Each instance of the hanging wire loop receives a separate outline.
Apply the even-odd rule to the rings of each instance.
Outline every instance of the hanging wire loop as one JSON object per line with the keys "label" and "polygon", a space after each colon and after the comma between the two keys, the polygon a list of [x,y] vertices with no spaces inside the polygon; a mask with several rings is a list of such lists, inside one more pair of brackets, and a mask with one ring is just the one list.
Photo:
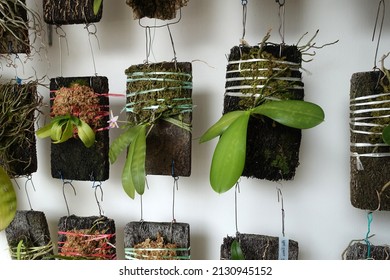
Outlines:
{"label": "hanging wire loop", "polygon": [[383,26],[385,15],[385,1],[383,0],[381,0],[378,5],[378,6],[375,23],[372,37],[372,41],[374,41],[378,24],[381,8],[382,10],[382,14],[380,22],[379,33],[378,35],[376,47],[374,59],[374,68],[372,69],[377,69],[377,60],[380,42],[382,34]]}

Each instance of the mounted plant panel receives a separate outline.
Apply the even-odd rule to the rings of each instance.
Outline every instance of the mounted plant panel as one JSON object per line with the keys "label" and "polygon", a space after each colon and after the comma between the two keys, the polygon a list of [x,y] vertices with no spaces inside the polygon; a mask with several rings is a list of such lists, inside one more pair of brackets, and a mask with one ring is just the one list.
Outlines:
{"label": "mounted plant panel", "polygon": [[[234,244],[234,241],[238,242],[240,250],[242,251],[242,255],[245,260],[277,260],[284,259],[279,255],[286,254],[286,259],[291,260],[298,260],[299,247],[297,242],[292,240],[285,240],[286,244],[281,246],[280,237],[274,237],[262,235],[252,234],[245,234],[237,233],[235,237],[226,236],[223,240],[223,244],[221,245],[221,249],[220,260],[230,260],[234,259],[234,251],[232,251],[232,244]],[[281,252],[281,248],[285,250],[285,252]]]}
{"label": "mounted plant panel", "polygon": [[146,17],[150,18],[154,18],[162,20],[167,20],[175,18],[177,10],[181,9],[182,7],[186,6],[189,0],[151,0],[147,1],[141,0],[126,0],[126,4],[130,6],[133,10],[133,15],[134,19],[140,19]]}
{"label": "mounted plant panel", "polygon": [[190,224],[173,222],[169,223],[146,222],[142,221],[140,222],[130,222],[125,227],[124,234],[125,258],[132,260],[186,260],[190,259]]}
{"label": "mounted plant panel", "polygon": [[31,211],[17,211],[15,217],[9,226],[5,229],[6,236],[10,251],[11,258],[19,260],[36,260],[51,259],[54,254],[54,247],[50,237],[49,229],[45,214],[43,212],[30,210]]}
{"label": "mounted plant panel", "polygon": [[64,1],[52,0],[43,0],[43,13],[44,21],[49,24],[57,25],[80,24],[85,24],[99,22],[102,17],[103,5],[103,1],[91,0],[68,0]]}
{"label": "mounted plant panel", "polygon": [[23,84],[18,84],[12,83],[0,84],[0,121],[1,125],[0,130],[0,164],[11,178],[29,175],[37,171],[37,154],[36,149],[35,126],[37,115],[37,111],[42,103],[42,98],[37,94],[37,82],[30,82]]}
{"label": "mounted plant panel", "polygon": [[350,159],[350,199],[353,206],[360,209],[371,210],[390,210],[390,175],[388,171],[390,168],[390,148],[389,144],[384,142],[382,135],[384,128],[389,125],[390,121],[389,112],[390,94],[388,77],[381,71],[372,71],[366,72],[354,73],[351,78],[350,99],[350,150],[351,154]]}
{"label": "mounted plant panel", "polygon": [[60,77],[51,79],[50,83],[51,111],[51,121],[37,131],[37,135],[42,138],[49,137],[52,139],[51,146],[51,173],[53,178],[87,181],[103,181],[109,179],[109,160],[108,156],[109,148],[109,132],[107,128],[109,117],[108,78],[99,76],[94,76],[90,77],[70,77],[66,78]]}
{"label": "mounted plant panel", "polygon": [[115,246],[116,242],[116,234],[115,223],[112,219],[102,216],[79,217],[74,215],[61,217],[58,224],[58,259],[79,260],[112,260],[116,259],[116,250]]}

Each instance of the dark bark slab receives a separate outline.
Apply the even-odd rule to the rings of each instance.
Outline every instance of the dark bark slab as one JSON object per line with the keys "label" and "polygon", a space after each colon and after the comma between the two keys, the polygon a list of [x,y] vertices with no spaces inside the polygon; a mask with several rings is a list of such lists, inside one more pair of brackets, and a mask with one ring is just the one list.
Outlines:
{"label": "dark bark slab", "polygon": [[[220,260],[231,260],[231,245],[234,240],[237,240],[240,246],[246,261],[247,260],[279,260],[279,237],[275,237],[262,235],[250,234],[244,234],[238,233],[236,237],[232,237],[228,236],[223,239],[223,243],[221,246],[221,251]],[[289,239],[288,252],[288,260],[297,260],[299,251],[298,242]]]}
{"label": "dark bark slab", "polygon": [[43,0],[43,17],[45,22],[49,24],[57,25],[80,24],[85,24],[98,22],[102,19],[103,2],[97,15],[94,14],[93,9],[93,4],[94,0],[69,0],[65,1],[51,0]]}
{"label": "dark bark slab", "polygon": [[368,248],[367,244],[359,243],[354,243],[347,248],[344,254],[343,259],[348,260],[363,260],[367,259],[380,260],[389,260],[390,258],[390,247],[388,246],[377,246],[371,245],[370,248],[370,255],[368,252]]}
{"label": "dark bark slab", "polygon": [[[290,180],[294,178],[297,166],[299,165],[299,152],[301,141],[301,130],[284,126],[277,123],[266,117],[255,118],[250,117],[247,133],[247,146],[245,167],[242,176],[273,181],[286,180]],[[270,54],[275,58],[285,57],[286,61],[301,64],[301,54],[296,46],[290,46],[268,45],[264,47],[264,51]],[[235,96],[225,93],[224,104],[224,114],[236,110],[244,110],[248,108],[248,97]],[[239,93],[240,89],[233,89],[248,81],[231,80],[227,80],[231,78],[243,78],[249,72],[228,72],[234,69],[234,65],[228,64],[226,78],[226,89],[231,88],[228,92]],[[244,60],[243,57],[259,47],[236,46],[231,49],[228,62]],[[301,88],[291,89],[278,98],[287,99],[303,100],[304,96],[303,83],[300,81],[294,83]],[[290,72],[285,72],[284,77],[301,78],[301,73],[298,69]],[[259,75],[254,73],[254,76]]]}
{"label": "dark bark slab", "polygon": [[[51,144],[51,173],[53,178],[86,181],[106,181],[109,177],[109,160],[108,156],[109,148],[109,130],[97,131],[95,135],[96,139],[93,146],[89,148],[85,147],[80,139],[72,138],[63,143],[57,144]],[[60,77],[51,79],[50,83],[51,97],[55,96],[53,92],[61,87],[69,87],[72,82],[79,81],[83,81],[93,89],[96,94],[108,94],[108,78],[99,76],[94,76],[90,77],[70,77],[66,78]],[[99,95],[99,103],[105,111],[108,111],[109,103],[109,99],[107,95]],[[102,118],[102,123],[107,124],[109,117],[107,116]]]}
{"label": "dark bark slab", "polygon": [[[6,236],[7,241],[10,248],[16,248],[22,239],[24,244],[27,248],[36,247],[43,247],[48,245],[51,241],[49,229],[45,214],[42,212],[30,210],[31,211],[20,211],[18,210],[13,220],[10,224],[5,230]],[[49,250],[48,252],[36,258],[37,260],[48,258],[53,255],[53,250]],[[15,259],[14,257],[11,258]]]}
{"label": "dark bark slab", "polygon": [[188,0],[151,0],[147,1],[141,0],[126,0],[126,2],[133,10],[134,15],[134,19],[140,19],[146,17],[150,18],[154,18],[162,20],[167,20],[172,19],[176,17],[176,11],[187,4]]}
{"label": "dark bark slab", "polygon": [[[375,147],[376,144],[382,145],[383,141],[380,134],[372,134],[375,133],[381,133],[381,129],[372,130],[377,128],[362,126],[355,123],[360,122],[373,123],[375,119],[368,119],[359,121],[355,121],[351,118],[358,117],[369,117],[378,116],[378,112],[374,111],[363,113],[353,113],[353,111],[360,110],[368,110],[385,108],[389,108],[387,103],[372,105],[367,105],[353,106],[358,102],[363,103],[389,99],[389,97],[370,98],[359,101],[354,101],[355,98],[367,97],[383,93],[383,88],[378,81],[382,76],[381,72],[377,71],[354,73],[351,78],[351,87],[350,91],[351,107],[350,140],[351,144],[350,169],[350,199],[353,206],[360,209],[371,210],[390,210],[390,188],[383,187],[390,181],[390,156],[380,156],[390,152],[390,147],[386,145]],[[384,111],[380,111],[380,115],[386,115],[390,114],[390,109]],[[356,146],[365,143],[373,146]],[[382,118],[380,122],[386,121],[386,118]],[[359,133],[355,131],[363,131],[366,133]],[[389,123],[389,117],[386,122]]]}

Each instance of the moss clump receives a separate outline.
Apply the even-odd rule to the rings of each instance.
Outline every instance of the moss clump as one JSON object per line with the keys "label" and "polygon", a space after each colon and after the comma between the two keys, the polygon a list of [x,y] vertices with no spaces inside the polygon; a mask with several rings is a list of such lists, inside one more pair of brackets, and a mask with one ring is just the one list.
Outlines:
{"label": "moss clump", "polygon": [[144,241],[140,243],[135,245],[134,248],[136,253],[137,259],[148,260],[173,260],[177,258],[176,251],[177,245],[173,243],[166,242],[159,232],[155,240],[148,238]]}
{"label": "moss clump", "polygon": [[74,116],[80,119],[88,124],[92,128],[96,130],[101,124],[101,118],[103,112],[99,103],[99,98],[90,86],[83,85],[76,82],[72,83],[70,87],[62,87],[53,94],[55,95],[52,107],[51,113],[52,117],[59,116],[64,116],[69,115]]}
{"label": "moss clump", "polygon": [[128,78],[127,85],[127,112],[129,112],[129,124],[132,126],[146,123],[153,124],[156,120],[174,117],[183,120],[183,114],[192,110],[192,102],[190,97],[188,97],[188,90],[192,88],[192,74],[181,71],[180,68],[167,70],[163,64],[156,64],[150,65],[144,64],[142,65],[135,65],[128,68],[125,72]]}

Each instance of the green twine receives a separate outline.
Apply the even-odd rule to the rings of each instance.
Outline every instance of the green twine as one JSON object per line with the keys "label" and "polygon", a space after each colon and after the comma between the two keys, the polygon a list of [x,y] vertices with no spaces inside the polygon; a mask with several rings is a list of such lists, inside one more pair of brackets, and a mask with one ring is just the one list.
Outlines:
{"label": "green twine", "polygon": [[[125,248],[125,258],[129,260],[137,260],[141,258],[147,258],[150,256],[138,253],[136,252],[138,251],[145,251],[150,252],[154,251],[179,252],[188,252],[189,254],[190,248]],[[190,254],[186,256],[179,256],[169,257],[161,256],[164,258],[171,258],[175,260],[188,260],[191,258]]]}
{"label": "green twine", "polygon": [[369,240],[369,236],[371,229],[371,224],[373,220],[373,216],[372,212],[368,212],[367,216],[368,224],[368,228],[365,239],[364,240],[367,245],[367,259],[371,259],[371,242]]}

